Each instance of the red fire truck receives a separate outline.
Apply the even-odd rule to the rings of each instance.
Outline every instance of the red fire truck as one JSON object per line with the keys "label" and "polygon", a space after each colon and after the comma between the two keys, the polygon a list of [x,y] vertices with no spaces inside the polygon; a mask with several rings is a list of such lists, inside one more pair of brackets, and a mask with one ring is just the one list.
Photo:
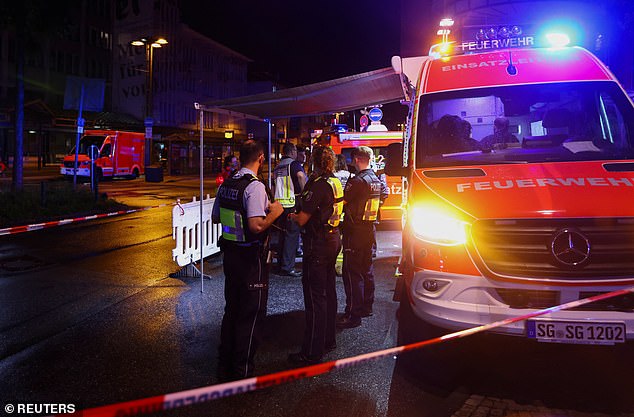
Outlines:
{"label": "red fire truck", "polygon": [[[105,130],[86,130],[84,136],[80,139],[79,148],[77,175],[90,178],[91,162],[89,154],[91,146],[95,145],[98,151],[98,156],[95,161],[95,173],[98,179],[118,177],[135,178],[144,173],[144,150],[145,142],[143,133]],[[62,175],[69,177],[74,175],[75,157],[75,148],[64,158],[60,170]]]}
{"label": "red fire truck", "polygon": [[[583,298],[634,286],[634,169],[634,105],[607,67],[585,49],[560,45],[534,48],[541,40],[522,34],[521,29],[492,27],[477,31],[478,38],[453,47],[464,52],[448,54],[451,44],[435,49],[433,56],[392,60],[398,72],[408,72],[416,86],[411,91],[410,115],[404,147],[390,145],[386,171],[392,175],[403,175],[407,183],[406,215],[399,283],[402,307],[435,328],[457,330],[492,323]],[[634,339],[634,294],[628,294],[498,327],[491,331],[545,342],[610,345]],[[566,39],[561,34],[551,39]]]}

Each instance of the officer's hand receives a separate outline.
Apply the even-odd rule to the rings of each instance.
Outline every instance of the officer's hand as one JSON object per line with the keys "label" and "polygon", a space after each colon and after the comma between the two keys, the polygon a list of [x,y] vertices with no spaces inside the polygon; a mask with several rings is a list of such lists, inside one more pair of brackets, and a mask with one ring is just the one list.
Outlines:
{"label": "officer's hand", "polygon": [[272,213],[275,218],[279,217],[284,211],[284,209],[282,206],[280,202],[276,201],[269,204],[269,212]]}

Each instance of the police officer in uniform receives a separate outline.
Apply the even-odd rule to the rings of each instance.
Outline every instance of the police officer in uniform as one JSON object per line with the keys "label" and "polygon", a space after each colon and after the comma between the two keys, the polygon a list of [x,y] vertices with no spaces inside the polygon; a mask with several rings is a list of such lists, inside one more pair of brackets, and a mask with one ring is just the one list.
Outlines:
{"label": "police officer in uniform", "polygon": [[302,276],[301,271],[295,271],[295,259],[299,244],[300,229],[297,223],[287,221],[288,215],[292,212],[296,212],[297,203],[302,190],[306,182],[306,176],[301,163],[296,160],[297,154],[297,150],[296,145],[288,142],[283,145],[283,151],[284,155],[280,162],[273,172],[275,188],[275,199],[281,203],[285,210],[284,215],[281,216],[278,222],[283,231],[279,234],[279,241],[278,260],[279,270],[278,275],[287,276],[298,277]]}
{"label": "police officer in uniform", "polygon": [[305,309],[305,331],[301,351],[289,355],[289,361],[295,365],[307,365],[320,362],[323,355],[336,347],[335,328],[337,307],[335,261],[341,247],[338,225],[343,208],[343,191],[340,181],[334,175],[335,154],[330,148],[323,146],[314,149],[312,154],[313,172],[303,191],[301,198],[301,211],[297,214],[290,214],[289,219],[304,227],[303,236],[304,247],[302,280]]}
{"label": "police officer in uniform", "polygon": [[369,165],[374,155],[372,149],[365,146],[360,146],[352,151],[351,155],[353,164],[357,170],[357,174],[347,181],[344,196],[345,203],[343,229],[343,246],[344,250],[343,265],[343,279],[346,296],[346,303],[345,312],[337,321],[337,328],[352,328],[361,325],[361,318],[372,315],[372,310],[375,286],[372,268],[372,246],[381,193],[381,182]]}
{"label": "police officer in uniform", "polygon": [[268,228],[284,210],[279,202],[270,203],[264,184],[256,176],[264,160],[264,152],[261,143],[249,140],[240,147],[240,161],[242,168],[226,180],[218,190],[212,212],[213,223],[222,223],[222,235],[218,241],[223,253],[223,263],[225,278],[225,310],[222,322],[218,374],[220,380],[229,380],[249,377],[253,375],[253,360],[256,348],[256,330],[266,314],[268,291]]}

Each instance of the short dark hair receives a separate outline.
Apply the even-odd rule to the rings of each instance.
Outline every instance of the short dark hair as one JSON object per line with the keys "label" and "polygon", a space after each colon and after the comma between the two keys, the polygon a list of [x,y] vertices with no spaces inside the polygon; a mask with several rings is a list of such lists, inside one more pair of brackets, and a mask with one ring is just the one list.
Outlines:
{"label": "short dark hair", "polygon": [[257,161],[260,155],[264,153],[264,149],[263,144],[254,140],[246,140],[240,147],[240,157],[239,159],[242,166],[244,166]]}
{"label": "short dark hair", "polygon": [[285,156],[289,156],[297,149],[295,144],[289,142],[285,142],[282,148],[283,155]]}
{"label": "short dark hair", "polygon": [[341,154],[337,154],[336,157],[335,170],[337,171],[346,170],[348,169],[347,162],[345,155]]}
{"label": "short dark hair", "polygon": [[494,126],[500,129],[505,129],[505,130],[509,128],[509,121],[507,118],[503,117],[499,117],[494,120]]}
{"label": "short dark hair", "polygon": [[235,156],[236,155],[227,155],[224,159],[224,168],[229,167],[232,165],[232,161]]}
{"label": "short dark hair", "polygon": [[304,153],[306,152],[306,148],[303,146],[297,146],[296,148],[298,153]]}

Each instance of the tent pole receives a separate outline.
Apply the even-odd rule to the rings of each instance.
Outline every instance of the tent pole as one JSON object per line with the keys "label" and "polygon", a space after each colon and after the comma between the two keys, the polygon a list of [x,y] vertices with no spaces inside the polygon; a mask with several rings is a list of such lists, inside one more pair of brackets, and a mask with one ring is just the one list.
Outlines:
{"label": "tent pole", "polygon": [[198,244],[200,245],[201,255],[200,267],[201,285],[201,293],[204,292],[203,284],[204,286],[204,255],[203,251],[205,246],[203,230],[203,214],[204,186],[203,182],[204,176],[204,157],[203,146],[204,132],[203,128],[204,116],[204,109],[200,108],[200,143],[199,152],[200,174],[200,223]]}
{"label": "tent pole", "polygon": [[272,164],[271,156],[271,151],[272,141],[271,120],[267,118],[268,124],[268,186],[270,190],[272,186],[271,175],[271,162]]}

